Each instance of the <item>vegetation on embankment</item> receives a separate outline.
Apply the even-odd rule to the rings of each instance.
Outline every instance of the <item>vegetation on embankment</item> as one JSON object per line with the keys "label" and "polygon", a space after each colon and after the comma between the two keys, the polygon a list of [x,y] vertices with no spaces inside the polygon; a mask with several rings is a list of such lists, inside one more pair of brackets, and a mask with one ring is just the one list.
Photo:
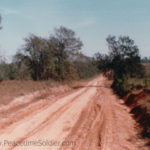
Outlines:
{"label": "vegetation on embankment", "polygon": [[128,86],[128,92],[123,98],[125,102],[126,105],[130,107],[131,111],[131,112],[135,118],[139,125],[138,128],[140,132],[143,137],[148,139],[148,143],[150,146],[150,64],[148,63],[143,64],[143,67],[144,65],[146,71],[144,77],[142,78],[133,78],[128,79],[126,83]]}
{"label": "vegetation on embankment", "polygon": [[139,128],[138,128],[141,133],[141,134],[143,137],[148,139],[150,145],[150,90],[146,89],[141,89],[143,90],[136,91],[136,94],[134,90],[133,94],[132,92],[130,93],[128,93],[128,95],[124,97],[124,100],[127,105],[131,108],[131,112],[134,116],[136,120],[139,124]]}
{"label": "vegetation on embankment", "polygon": [[127,80],[137,78],[139,79],[143,78],[145,75],[145,69],[143,65],[141,63],[141,59],[138,47],[136,46],[134,42],[130,37],[126,36],[121,36],[118,38],[117,38],[114,36],[110,36],[107,39],[106,38],[109,49],[109,53],[106,55],[99,54],[99,53],[95,55],[98,64],[98,68],[110,76],[113,81],[112,87],[117,94],[122,97],[128,93],[131,88],[132,90],[132,85],[128,84]]}

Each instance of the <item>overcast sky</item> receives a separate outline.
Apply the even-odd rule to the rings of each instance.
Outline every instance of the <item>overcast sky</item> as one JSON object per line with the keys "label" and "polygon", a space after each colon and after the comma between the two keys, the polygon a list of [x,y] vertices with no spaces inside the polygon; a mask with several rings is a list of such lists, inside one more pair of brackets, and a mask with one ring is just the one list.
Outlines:
{"label": "overcast sky", "polygon": [[133,39],[140,49],[141,56],[150,56],[150,0],[0,0],[0,13],[2,16],[2,24],[3,28],[0,32],[0,54],[5,56],[10,57],[15,54],[18,48],[24,43],[23,38],[27,37],[31,33],[35,34],[40,36],[47,37],[52,33],[54,28],[62,25],[75,31],[77,36],[80,37],[84,44],[83,50],[84,54],[91,56],[96,52],[107,53],[107,45],[105,40],[108,35],[129,35]]}

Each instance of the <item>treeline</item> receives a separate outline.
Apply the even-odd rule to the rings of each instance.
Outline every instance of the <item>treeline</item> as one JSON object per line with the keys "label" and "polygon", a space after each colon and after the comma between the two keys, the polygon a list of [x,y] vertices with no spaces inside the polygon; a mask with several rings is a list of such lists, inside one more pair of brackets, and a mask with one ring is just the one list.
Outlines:
{"label": "treeline", "polygon": [[124,91],[128,91],[126,81],[128,78],[132,78],[136,77],[140,78],[144,76],[145,72],[144,68],[141,63],[142,61],[139,52],[138,48],[130,37],[126,36],[120,36],[118,39],[114,36],[110,36],[106,39],[109,50],[108,54],[103,54],[97,53],[92,57],[88,57],[84,55],[81,51],[83,44],[81,40],[76,35],[74,31],[61,26],[60,28],[56,28],[53,35],[52,33],[49,38],[45,38],[34,35],[31,35],[24,39],[24,44],[17,52],[13,58],[13,60],[11,63],[7,63],[4,59],[0,58],[0,80],[12,79],[19,79],[24,80],[28,79],[39,80],[47,80],[51,79],[60,81],[87,78],[93,76],[98,73],[102,72],[110,76],[113,80],[112,86],[116,93],[123,96]]}
{"label": "treeline", "polygon": [[92,57],[88,57],[81,53],[81,49],[83,45],[82,41],[76,37],[75,32],[71,30],[64,27],[59,28],[55,29],[54,34],[52,34],[47,38],[40,37],[35,35],[31,35],[24,39],[25,43],[16,54],[13,59],[12,63],[8,63],[3,59],[1,59],[0,66],[0,80],[11,79],[11,80],[16,79],[27,80],[25,79],[42,80],[46,80],[51,79],[60,81],[87,78],[93,76],[98,73],[102,72],[112,78],[113,82],[112,86],[116,93],[122,95],[128,91],[128,86],[125,81],[129,78],[133,78],[137,77],[140,78],[145,75],[145,69],[141,63],[141,59],[138,48],[130,37],[126,36],[121,36],[117,39],[115,36],[110,36],[106,39],[109,50],[108,54],[97,53]]}
{"label": "treeline", "polygon": [[34,35],[31,35],[23,40],[26,42],[24,44],[16,54],[13,59],[12,63],[9,64],[5,62],[7,61],[1,59],[0,66],[0,80],[11,79],[11,80],[15,79],[19,79],[23,80],[25,79],[42,80],[46,80],[51,79],[64,81],[62,80],[69,80],[87,78],[92,76],[96,74],[98,71],[97,67],[95,66],[93,58],[88,57],[82,54],[81,49],[83,45],[82,41],[78,38],[76,37],[75,32],[71,30],[64,27],[60,27],[60,28],[55,29],[54,34],[50,35],[50,37],[49,38],[45,38]]}
{"label": "treeline", "polygon": [[146,57],[142,58],[141,62],[144,63],[150,63],[150,57]]}

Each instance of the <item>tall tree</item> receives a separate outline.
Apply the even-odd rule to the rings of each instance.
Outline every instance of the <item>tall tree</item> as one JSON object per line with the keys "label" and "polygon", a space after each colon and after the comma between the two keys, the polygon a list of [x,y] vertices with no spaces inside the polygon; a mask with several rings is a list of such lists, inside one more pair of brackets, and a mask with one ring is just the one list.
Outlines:
{"label": "tall tree", "polygon": [[29,68],[30,72],[31,70],[32,77],[34,80],[38,80],[47,79],[50,77],[52,71],[53,55],[51,45],[48,40],[34,35],[31,35],[27,38],[25,38],[25,45],[24,45],[22,50],[17,53],[15,57],[18,59],[18,63],[20,59],[22,64],[22,62],[25,62]]}
{"label": "tall tree", "polygon": [[126,36],[120,36],[117,40],[115,36],[110,36],[106,39],[108,44],[109,50],[109,56],[111,60],[110,70],[111,68],[114,72],[114,81],[113,85],[114,89],[118,85],[121,90],[121,86],[124,85],[125,79],[129,77],[141,76],[144,75],[144,68],[141,63],[141,59],[139,54],[139,50],[137,46],[136,46],[134,42],[130,37]]}
{"label": "tall tree", "polygon": [[116,76],[120,78],[125,75],[133,76],[139,73],[140,73],[141,69],[141,59],[139,54],[139,50],[137,46],[135,45],[134,41],[127,36],[120,36],[117,41],[116,36],[110,36],[106,39],[108,44],[109,49],[109,53],[111,60],[111,67],[114,71]]}
{"label": "tall tree", "polygon": [[70,57],[76,55],[80,52],[82,45],[83,45],[79,38],[75,38],[75,32],[71,30],[64,27],[60,27],[59,29],[55,29],[55,31],[54,35],[51,35],[49,39],[42,38],[34,35],[30,35],[29,37],[25,38],[25,43],[22,49],[19,53],[16,54],[15,59],[16,59],[18,63],[19,61],[18,66],[22,66],[23,61],[29,68],[30,71],[34,80],[44,80],[50,78],[58,79],[63,80],[68,77],[68,73],[71,73],[72,68],[70,67],[73,67],[73,63],[70,63]]}
{"label": "tall tree", "polygon": [[94,60],[95,64],[99,70],[100,72],[104,72],[105,73],[110,70],[110,63],[111,61],[109,55],[104,54],[106,55],[98,53],[97,53],[94,55]]}
{"label": "tall tree", "polygon": [[62,80],[64,80],[67,72],[66,70],[67,64],[67,59],[72,56],[75,55],[77,55],[80,51],[83,45],[83,44],[79,38],[76,38],[75,33],[75,32],[71,30],[61,26],[60,28],[55,29],[55,34],[50,37],[50,39],[54,49],[56,59],[57,69],[59,75]]}

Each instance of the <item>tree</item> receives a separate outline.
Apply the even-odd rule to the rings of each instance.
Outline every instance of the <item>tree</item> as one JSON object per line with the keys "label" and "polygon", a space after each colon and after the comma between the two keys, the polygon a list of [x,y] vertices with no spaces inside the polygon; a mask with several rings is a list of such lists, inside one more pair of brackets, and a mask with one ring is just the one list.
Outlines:
{"label": "tree", "polygon": [[83,79],[88,78],[95,75],[98,71],[97,67],[94,63],[94,61],[92,57],[85,56],[84,54],[81,54],[76,56],[74,57],[73,57],[72,61],[74,65],[74,67],[76,71],[76,73],[75,71],[77,77],[79,78],[77,79]]}
{"label": "tree", "polygon": [[[1,56],[0,57],[0,81],[4,80],[3,79],[3,73],[4,75],[3,70],[3,69],[2,65],[3,67],[2,62],[3,60]],[[2,19],[0,15],[0,25],[1,23],[1,19]],[[0,27],[0,31],[2,29],[1,25]]]}
{"label": "tree", "polygon": [[[5,72],[5,67],[6,63],[4,57],[0,56],[0,81],[1,81],[5,78],[6,70]],[[0,26],[1,24],[2,18],[0,14]],[[0,27],[0,31],[2,29],[1,25]]]}
{"label": "tree", "polygon": [[[114,36],[108,36],[108,38],[106,40],[108,45],[109,51],[109,65],[103,65],[108,68],[106,69],[108,70],[112,70],[114,75],[114,81],[112,85],[112,86],[121,96],[121,92],[124,91],[125,85],[125,81],[130,77],[142,77],[144,74],[144,68],[141,63],[141,59],[139,54],[139,50],[137,46],[135,45],[134,41],[127,36],[120,36],[118,39]],[[103,62],[107,62],[107,56],[103,61]]]}
{"label": "tree", "polygon": [[105,73],[110,70],[110,66],[109,68],[110,64],[110,57],[109,56],[105,54],[104,56],[104,54],[96,53],[94,56],[94,60],[95,64],[99,70],[100,72],[104,72]]}
{"label": "tree", "polygon": [[30,74],[31,72],[28,65],[29,63],[29,58],[25,56],[19,51],[18,51],[14,57],[13,60],[13,64],[17,67],[18,77],[18,78],[22,80],[25,79],[30,79]]}
{"label": "tree", "polygon": [[141,61],[143,62],[141,63],[149,63],[150,61],[150,57],[145,57],[144,58],[143,57]]}
{"label": "tree", "polygon": [[32,78],[35,80],[43,80],[48,79],[51,75],[53,68],[53,51],[50,41],[49,43],[49,40],[33,35],[31,35],[27,38],[25,38],[25,42],[26,42],[22,50],[17,53],[15,57],[16,57],[17,61],[21,63],[23,62],[28,66],[29,70],[31,73]]}
{"label": "tree", "polygon": [[118,78],[122,78],[122,77],[127,75],[133,77],[139,74],[141,70],[142,65],[141,64],[141,59],[139,54],[139,50],[137,46],[133,43],[135,42],[127,36],[120,36],[117,41],[116,36],[110,36],[106,39],[108,44],[109,49],[109,53],[111,60],[111,68],[114,70],[115,74]]}
{"label": "tree", "polygon": [[83,45],[83,44],[80,39],[75,37],[75,32],[71,30],[61,26],[60,28],[56,29],[55,28],[55,33],[50,38],[50,40],[52,44],[54,49],[54,53],[56,58],[56,63],[58,74],[60,79],[64,80],[67,73],[66,69],[67,65],[68,58],[73,57],[71,56],[77,55],[80,51]]}
{"label": "tree", "polygon": [[55,29],[55,31],[54,35],[51,35],[49,39],[42,38],[35,35],[30,35],[29,37],[25,38],[25,43],[21,50],[16,54],[15,59],[18,65],[19,70],[22,72],[20,72],[21,74],[25,71],[21,71],[24,67],[24,63],[28,67],[28,71],[31,72],[31,75],[34,80],[46,80],[50,78],[56,79],[59,80],[63,80],[67,78],[68,78],[69,73],[71,77],[71,69],[73,72],[73,63],[69,61],[71,57],[78,54],[81,49],[82,45],[83,45],[79,38],[75,38],[75,32],[71,30],[64,27],[60,27],[59,29]]}

